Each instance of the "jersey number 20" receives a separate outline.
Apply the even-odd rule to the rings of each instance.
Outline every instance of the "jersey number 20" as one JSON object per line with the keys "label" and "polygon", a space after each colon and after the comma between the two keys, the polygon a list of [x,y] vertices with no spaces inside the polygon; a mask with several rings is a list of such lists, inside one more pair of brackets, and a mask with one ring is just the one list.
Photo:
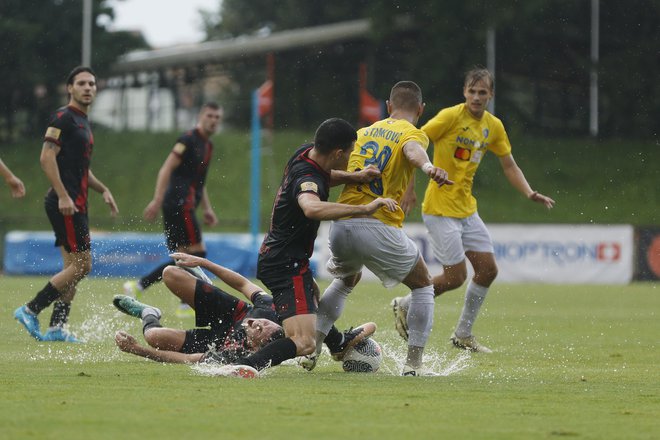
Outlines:
{"label": "jersey number 20", "polygon": [[[379,144],[374,141],[369,141],[361,147],[360,154],[365,156],[370,153],[372,157],[366,157],[364,163],[365,167],[370,165],[374,165],[382,172],[391,158],[392,152],[391,148],[388,145],[381,148]],[[382,179],[378,178],[369,183],[369,188],[375,195],[382,196],[384,191]]]}

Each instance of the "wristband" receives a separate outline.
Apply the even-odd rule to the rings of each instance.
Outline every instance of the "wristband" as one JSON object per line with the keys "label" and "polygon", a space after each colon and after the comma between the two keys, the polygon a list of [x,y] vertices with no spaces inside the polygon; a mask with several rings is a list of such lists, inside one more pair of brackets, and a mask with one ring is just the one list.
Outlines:
{"label": "wristband", "polygon": [[426,174],[428,174],[430,170],[434,169],[433,168],[433,166],[431,162],[425,162],[421,167],[422,171]]}

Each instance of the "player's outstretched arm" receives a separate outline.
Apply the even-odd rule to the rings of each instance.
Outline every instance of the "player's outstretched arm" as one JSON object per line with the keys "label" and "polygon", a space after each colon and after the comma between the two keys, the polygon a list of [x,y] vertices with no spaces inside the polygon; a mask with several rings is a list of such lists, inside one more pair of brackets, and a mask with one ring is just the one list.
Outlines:
{"label": "player's outstretched arm", "polygon": [[172,351],[156,349],[152,347],[140,345],[134,337],[123,331],[118,331],[115,335],[115,342],[119,349],[124,352],[129,353],[159,362],[193,364],[199,362],[203,356],[203,353],[184,353]]}
{"label": "player's outstretched arm", "polygon": [[379,169],[373,165],[370,165],[361,170],[352,172],[340,170],[331,170],[331,186],[336,186],[342,184],[355,184],[368,183],[381,176],[381,173]]}
{"label": "player's outstretched arm", "polygon": [[500,158],[500,163],[503,169],[504,173],[511,185],[524,195],[529,199],[535,202],[543,204],[547,209],[551,209],[556,204],[554,200],[532,189],[526,179],[522,171],[518,166],[511,154],[501,157]]}
{"label": "player's outstretched arm", "polygon": [[175,260],[177,265],[187,267],[201,267],[206,269],[215,275],[230,287],[242,293],[247,299],[251,300],[251,297],[254,292],[264,290],[243,276],[225,267],[215,263],[205,258],[179,252],[169,254]]}
{"label": "player's outstretched arm", "polygon": [[397,202],[392,199],[386,198],[378,198],[366,205],[352,205],[340,203],[321,201],[315,193],[303,193],[298,196],[297,201],[305,216],[310,219],[320,221],[329,220],[333,220],[356,215],[368,215],[372,214],[384,206],[391,210],[396,210]]}
{"label": "player's outstretched arm", "polygon": [[453,181],[449,180],[447,172],[444,169],[434,166],[431,162],[426,151],[422,146],[422,145],[415,141],[411,141],[404,144],[403,151],[406,158],[414,167],[419,168],[432,180],[440,186],[453,184]]}

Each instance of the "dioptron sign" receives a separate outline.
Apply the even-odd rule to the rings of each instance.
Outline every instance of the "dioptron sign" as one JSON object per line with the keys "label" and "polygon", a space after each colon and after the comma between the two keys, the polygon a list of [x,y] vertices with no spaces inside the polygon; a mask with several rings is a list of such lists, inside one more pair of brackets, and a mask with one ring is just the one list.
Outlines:
{"label": "dioptron sign", "polygon": [[[605,284],[624,284],[632,281],[633,269],[633,227],[628,225],[544,225],[492,224],[488,226],[493,242],[495,255],[499,270],[497,280],[503,282],[538,282],[556,284],[584,283]],[[404,230],[418,245],[433,275],[442,273],[442,265],[435,257],[424,225],[420,223],[404,224]],[[316,251],[320,270],[319,276],[328,276],[324,269],[329,253],[327,247],[327,233],[329,223],[322,223]],[[373,274],[365,272],[366,277],[373,278]]]}
{"label": "dioptron sign", "polygon": [[616,226],[584,225],[494,225],[489,228],[493,239],[496,259],[500,270],[498,277],[500,281],[522,282],[527,281],[553,283],[598,283],[609,284],[627,283],[631,281],[633,270],[633,227],[628,225]]}

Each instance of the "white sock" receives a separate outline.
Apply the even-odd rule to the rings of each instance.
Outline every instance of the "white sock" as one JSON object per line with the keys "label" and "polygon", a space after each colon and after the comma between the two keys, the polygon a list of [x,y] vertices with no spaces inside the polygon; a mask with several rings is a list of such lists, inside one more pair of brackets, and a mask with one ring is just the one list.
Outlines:
{"label": "white sock", "polygon": [[431,285],[425,287],[412,290],[410,303],[407,314],[408,330],[409,337],[408,342],[408,346],[424,347],[428,338],[433,325],[434,313],[434,295],[433,286]]}
{"label": "white sock", "polygon": [[141,313],[141,318],[143,318],[148,315],[153,315],[160,319],[160,314],[158,310],[156,308],[152,307],[147,307],[143,309]]}
{"label": "white sock", "polygon": [[321,297],[317,313],[317,319],[316,330],[326,336],[332,326],[342,314],[346,300],[353,288],[346,285],[342,279],[334,279],[332,283],[328,286]]}
{"label": "white sock", "polygon": [[480,286],[471,280],[468,285],[466,292],[464,306],[455,331],[456,336],[460,338],[466,338],[472,336],[472,328],[475,320],[488,292],[489,287]]}
{"label": "white sock", "polygon": [[405,310],[409,310],[412,297],[410,293],[409,294],[403,297],[399,303],[400,307],[404,309]]}

